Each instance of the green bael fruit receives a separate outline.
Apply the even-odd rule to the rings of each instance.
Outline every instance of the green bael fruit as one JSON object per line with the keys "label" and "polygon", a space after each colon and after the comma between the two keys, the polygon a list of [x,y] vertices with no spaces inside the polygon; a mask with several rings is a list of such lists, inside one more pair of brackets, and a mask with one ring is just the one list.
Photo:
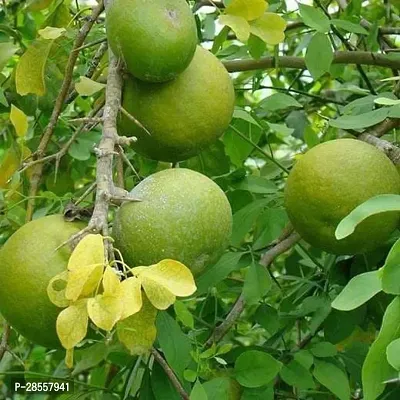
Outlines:
{"label": "green bael fruit", "polygon": [[145,81],[156,82],[164,82],[172,79],[188,67],[193,57],[197,43],[197,32],[195,20],[188,5],[185,0],[113,0],[107,12],[106,25],[108,42],[113,52],[125,61],[128,71],[137,78]]}
{"label": "green bael fruit", "polygon": [[400,177],[395,167],[383,153],[371,145],[361,141],[352,139],[338,139],[321,144],[313,148],[300,158],[290,173],[285,187],[285,204],[290,219],[296,231],[310,244],[325,251],[336,254],[354,254],[361,253],[374,249],[384,242],[397,227],[399,220],[399,213],[391,212],[369,217],[357,227],[355,232],[347,238],[338,241],[335,237],[335,230],[340,221],[345,217],[356,207],[373,196],[384,194],[400,194]]}
{"label": "green bael fruit", "polygon": [[115,247],[121,251],[125,261],[131,267],[152,265],[164,259],[175,259],[185,264],[197,276],[207,265],[217,260],[228,244],[232,228],[232,217],[230,205],[223,191],[209,178],[197,172],[188,169],[178,168],[161,171],[149,176],[135,187],[130,193],[143,201],[126,203],[122,205],[116,215],[113,228],[113,236],[115,240]]}
{"label": "green bael fruit", "polygon": [[144,83],[129,77],[125,80],[123,95],[123,107],[132,115],[147,129],[148,133],[124,115],[120,116],[119,129],[120,135],[135,136],[139,139],[133,146],[138,153],[155,160],[174,162],[186,159],[195,155],[216,141],[228,127],[233,115],[235,96],[232,80],[221,62],[211,53],[198,46],[195,56],[189,67],[175,80],[161,84]]}
{"label": "green bael fruit", "polygon": [[66,270],[69,257],[71,253],[67,246],[57,249],[63,243],[68,240],[70,236],[78,232],[84,226],[80,223],[64,222],[62,215],[52,215],[35,220],[23,226],[12,235],[0,251],[0,312],[9,323],[22,335],[33,342],[49,348],[61,348],[56,332],[56,318],[61,310],[51,303],[47,294],[47,287],[50,280],[59,273]]}

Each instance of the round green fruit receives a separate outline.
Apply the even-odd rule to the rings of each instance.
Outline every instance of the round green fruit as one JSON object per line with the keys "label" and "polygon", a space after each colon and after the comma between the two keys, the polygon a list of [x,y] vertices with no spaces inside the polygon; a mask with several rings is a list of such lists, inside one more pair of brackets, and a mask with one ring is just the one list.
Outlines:
{"label": "round green fruit", "polygon": [[128,71],[137,78],[145,81],[158,82],[164,82],[172,79],[188,67],[193,57],[197,43],[197,30],[195,20],[188,5],[185,0],[113,0],[107,12],[106,25],[108,42],[113,52],[125,61]]}
{"label": "round green fruit", "polygon": [[358,225],[354,233],[345,239],[339,240],[335,239],[335,230],[340,221],[345,217],[355,208],[371,197],[382,194],[400,194],[400,177],[395,167],[383,153],[371,145],[355,139],[338,139],[321,144],[313,148],[300,158],[290,173],[285,187],[285,205],[290,219],[295,229],[307,242],[316,247],[334,254],[355,254],[369,251],[377,247],[389,238],[390,234],[396,229],[399,221],[399,213],[391,212],[381,214],[370,217]]}
{"label": "round green fruit", "polygon": [[125,81],[123,95],[123,107],[141,123],[147,130],[141,128],[124,115],[120,114],[119,130],[122,135],[129,136],[136,136],[138,139],[133,148],[140,154],[155,160],[174,162],[183,160],[195,155],[216,141],[228,127],[233,115],[235,96],[232,80],[221,62],[211,53],[201,47],[197,47],[196,53],[189,67],[175,80],[160,84],[146,83],[127,77]]}
{"label": "round green fruit", "polygon": [[51,303],[47,294],[47,287],[50,280],[59,273],[66,270],[69,257],[71,253],[67,246],[56,249],[72,235],[76,233],[84,226],[80,223],[65,222],[60,214],[41,218],[28,223],[14,233],[0,250],[0,312],[9,323],[22,335],[34,343],[50,348],[61,348],[56,332],[56,320],[60,309]]}
{"label": "round green fruit", "polygon": [[131,192],[140,202],[123,203],[116,215],[113,228],[113,236],[115,240],[115,246],[121,251],[125,261],[130,267],[152,265],[164,259],[174,259],[183,263],[196,275],[200,273],[209,264],[214,262],[219,258],[229,241],[232,228],[232,217],[230,205],[223,191],[209,178],[197,172],[187,169],[175,168],[158,172],[148,177],[137,185]]}

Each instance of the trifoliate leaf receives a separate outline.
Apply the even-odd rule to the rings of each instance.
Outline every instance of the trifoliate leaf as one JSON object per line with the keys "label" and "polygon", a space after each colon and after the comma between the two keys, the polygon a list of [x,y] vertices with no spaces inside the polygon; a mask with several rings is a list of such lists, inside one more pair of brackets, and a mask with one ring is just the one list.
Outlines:
{"label": "trifoliate leaf", "polygon": [[65,363],[67,367],[67,368],[71,369],[73,368],[74,354],[74,348],[71,348],[66,350]]}
{"label": "trifoliate leaf", "polygon": [[242,17],[233,15],[222,15],[219,19],[220,24],[228,26],[233,30],[237,37],[240,41],[245,42],[249,39],[250,33],[250,26],[248,22]]}
{"label": "trifoliate leaf", "polygon": [[40,39],[33,42],[19,60],[16,70],[16,89],[18,94],[25,95],[31,93],[42,97],[45,93],[45,87],[44,70],[53,41],[42,39]]}
{"label": "trifoliate leaf", "polygon": [[100,328],[107,331],[111,331],[114,326],[120,318],[123,308],[123,306],[118,296],[106,295],[98,295],[94,298],[89,299],[87,304],[88,314],[93,323]]}
{"label": "trifoliate leaf", "polygon": [[68,270],[72,271],[79,268],[83,266],[89,266],[98,264],[103,265],[105,261],[104,255],[105,253],[104,248],[103,237],[98,234],[89,234],[82,239],[75,248],[70,257],[68,264]]}
{"label": "trifoliate leaf", "polygon": [[87,331],[88,324],[87,301],[86,299],[82,299],[71,305],[59,313],[56,324],[57,334],[63,347],[70,350],[72,348],[85,338]]}
{"label": "trifoliate leaf", "polygon": [[121,315],[121,319],[124,319],[136,313],[142,308],[142,304],[141,281],[135,277],[131,277],[121,282],[120,287],[120,300],[123,306],[122,314]]}
{"label": "trifoliate leaf", "polygon": [[152,305],[147,298],[143,298],[143,306],[139,312],[117,323],[117,334],[119,339],[133,355],[139,355],[146,354],[151,349],[156,337],[157,330],[156,332],[155,322],[157,311]]}
{"label": "trifoliate leaf", "polygon": [[72,302],[65,297],[68,278],[68,271],[63,271],[62,273],[58,274],[51,279],[48,285],[47,289],[47,293],[50,301],[58,307],[63,307],[61,308],[68,307],[70,304]]}
{"label": "trifoliate leaf", "polygon": [[119,290],[120,290],[120,281],[114,269],[110,267],[107,267],[104,273],[102,282],[103,284],[104,294],[107,295],[117,295]]}
{"label": "trifoliate leaf", "polygon": [[106,85],[101,83],[99,83],[89,78],[82,76],[81,75],[79,82],[75,83],[75,88],[79,95],[84,96],[91,96],[97,92],[103,89]]}
{"label": "trifoliate leaf", "polygon": [[17,136],[21,137],[25,135],[27,133],[28,127],[28,119],[24,112],[20,110],[20,109],[13,105],[11,105],[11,108],[10,119],[15,129]]}
{"label": "trifoliate leaf", "polygon": [[164,310],[174,303],[176,298],[170,291],[163,286],[149,278],[145,277],[141,277],[142,285],[147,296],[153,306],[160,310]]}
{"label": "trifoliate leaf", "polygon": [[134,274],[138,274],[141,279],[145,278],[153,281],[164,287],[176,296],[182,296],[180,297],[188,296],[194,293],[197,289],[195,283],[192,273],[185,265],[177,261],[169,259],[166,259],[161,261],[157,264],[139,269],[133,268],[132,271]]}
{"label": "trifoliate leaf", "polygon": [[254,20],[262,16],[268,7],[268,3],[263,0],[232,0],[226,8],[225,12],[230,15],[242,17],[248,21]]}
{"label": "trifoliate leaf", "polygon": [[80,297],[90,296],[95,292],[99,285],[103,274],[103,265],[96,264],[94,265],[89,265],[80,267],[69,272],[68,282],[66,289],[66,298],[73,301],[77,300]]}
{"label": "trifoliate leaf", "polygon": [[250,23],[250,31],[253,35],[257,36],[261,39],[268,44],[272,45],[276,45],[284,41],[285,36],[284,32],[286,27],[286,21],[280,16],[274,13],[266,13],[260,18]]}
{"label": "trifoliate leaf", "polygon": [[38,30],[38,34],[44,39],[54,40],[58,38],[63,35],[66,31],[66,29],[64,28],[59,28],[47,26],[43,29]]}

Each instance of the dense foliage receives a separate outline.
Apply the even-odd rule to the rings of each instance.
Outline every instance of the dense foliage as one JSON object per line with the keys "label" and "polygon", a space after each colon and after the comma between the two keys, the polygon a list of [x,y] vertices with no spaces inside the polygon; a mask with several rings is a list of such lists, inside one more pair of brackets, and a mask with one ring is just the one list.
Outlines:
{"label": "dense foliage", "polygon": [[[124,197],[113,192],[107,197],[107,181],[129,191],[148,176],[162,170],[179,167],[195,170],[212,179],[226,194],[233,212],[233,229],[228,248],[219,260],[196,278],[197,292],[179,264],[170,265],[180,280],[165,283],[173,296],[168,300],[149,289],[149,282],[164,265],[154,265],[152,274],[138,270],[149,300],[159,311],[144,299],[144,307],[151,308],[148,325],[138,318],[136,330],[158,336],[147,352],[130,351],[122,344],[136,339],[126,327],[126,336],[114,334],[113,325],[93,317],[88,337],[76,346],[72,363],[70,349],[50,349],[35,345],[4,323],[0,348],[0,399],[46,399],[235,400],[310,399],[398,399],[400,327],[400,244],[398,230],[376,250],[364,254],[337,256],[310,246],[292,230],[284,205],[284,189],[287,176],[301,153],[329,140],[345,137],[363,140],[377,147],[396,164],[400,162],[396,128],[400,117],[400,60],[398,43],[400,2],[396,0],[303,0],[298,3],[285,0],[262,0],[189,1],[196,23],[199,43],[218,57],[229,71],[235,87],[235,109],[232,121],[221,137],[195,157],[175,163],[153,161],[136,153],[127,138],[113,144],[110,154],[102,152],[105,138],[110,131],[109,122],[119,111],[109,97],[118,85],[118,63],[107,49],[105,22],[107,12],[95,0],[4,0],[0,6],[0,247],[27,221],[54,214],[64,214],[68,221],[80,220],[105,237],[107,245],[116,211]],[[398,195],[373,198],[356,213],[343,220],[336,232],[336,238],[349,236],[359,222],[378,212],[400,210]],[[74,394],[15,393],[15,378],[46,381],[56,378],[74,385]],[[112,176],[104,176],[104,162],[111,155]],[[206,122],[210,109],[192,110]],[[106,268],[110,285],[115,276]],[[40,317],[32,313],[30,323]]]}

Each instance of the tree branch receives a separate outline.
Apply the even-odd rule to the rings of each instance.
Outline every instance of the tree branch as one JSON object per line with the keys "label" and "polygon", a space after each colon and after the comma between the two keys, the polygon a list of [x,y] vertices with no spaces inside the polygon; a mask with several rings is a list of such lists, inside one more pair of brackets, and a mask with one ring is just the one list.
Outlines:
{"label": "tree branch", "polygon": [[[71,85],[73,72],[79,53],[80,52],[72,50],[70,54],[64,74],[64,79],[59,93],[57,97],[53,111],[48,124],[42,136],[34,158],[39,159],[43,158],[56,126]],[[36,193],[37,193],[43,170],[43,163],[39,163],[32,168],[31,179],[30,178],[31,185],[29,193],[29,200],[27,206],[26,217],[26,221],[31,221],[34,209]],[[84,41],[98,17],[104,9],[104,5],[102,0],[99,3],[94,9],[91,15],[87,20],[78,33],[74,43],[73,49],[81,47]]]}
{"label": "tree branch", "polygon": [[[209,348],[214,343],[219,342],[227,333],[239,318],[245,307],[246,303],[243,292],[242,292],[227,316],[221,324],[215,328],[211,335],[204,345]],[[283,236],[284,239],[266,252],[265,252],[260,261],[260,264],[266,268],[270,266],[276,257],[284,253],[292,247],[301,239],[299,234],[297,232],[293,232],[288,236]]]}
{"label": "tree branch", "polygon": [[185,400],[189,400],[189,396],[186,392],[173,371],[165,360],[162,356],[157,350],[158,349],[153,348],[151,352],[154,358],[164,370],[168,378],[174,387],[181,397],[181,398]]}
{"label": "tree branch", "polygon": [[[285,56],[278,57],[263,57],[257,60],[252,59],[236,60],[228,60],[222,61],[228,72],[238,72],[262,69],[283,68],[306,69],[305,59],[303,57]],[[391,59],[388,55],[374,52],[358,51],[336,51],[334,54],[333,64],[344,64],[367,65],[377,66],[394,69],[400,69],[400,60]]]}

